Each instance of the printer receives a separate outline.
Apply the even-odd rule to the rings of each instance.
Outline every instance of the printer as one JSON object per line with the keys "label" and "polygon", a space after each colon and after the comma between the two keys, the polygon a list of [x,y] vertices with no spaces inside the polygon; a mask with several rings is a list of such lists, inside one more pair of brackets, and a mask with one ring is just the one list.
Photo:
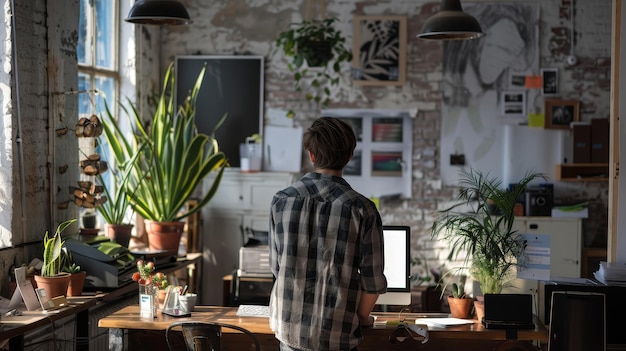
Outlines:
{"label": "printer", "polygon": [[248,238],[244,238],[245,244],[239,249],[239,265],[238,276],[241,277],[249,276],[260,277],[272,277],[272,273],[270,268],[269,261],[268,232],[255,230],[249,228],[245,228],[248,233]]}
{"label": "printer", "polygon": [[132,281],[132,275],[136,270],[136,265],[137,259],[131,254],[127,248],[114,242],[112,242],[107,238],[103,237],[103,239],[98,239],[87,242],[72,238],[66,239],[65,244],[72,256],[74,262],[82,267],[80,268],[88,273],[85,280],[85,288],[117,288],[126,284]]}

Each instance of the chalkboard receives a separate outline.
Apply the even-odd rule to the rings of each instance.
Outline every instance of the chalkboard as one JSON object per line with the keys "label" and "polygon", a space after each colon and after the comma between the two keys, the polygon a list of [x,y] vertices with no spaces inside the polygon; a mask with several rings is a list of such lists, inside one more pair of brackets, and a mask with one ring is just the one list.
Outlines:
{"label": "chalkboard", "polygon": [[178,107],[189,94],[203,66],[207,67],[199,93],[196,106],[196,122],[199,132],[211,135],[220,119],[226,112],[228,116],[224,124],[215,132],[220,148],[225,154],[231,166],[240,167],[239,150],[239,144],[244,143],[246,138],[254,134],[262,135],[263,125],[264,81],[264,58],[260,56],[177,56],[175,62],[176,101]]}

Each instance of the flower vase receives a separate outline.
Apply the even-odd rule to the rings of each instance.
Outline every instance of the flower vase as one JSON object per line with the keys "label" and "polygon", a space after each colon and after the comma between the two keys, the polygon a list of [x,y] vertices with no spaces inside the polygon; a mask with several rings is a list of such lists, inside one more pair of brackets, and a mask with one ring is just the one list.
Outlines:
{"label": "flower vase", "polygon": [[159,305],[158,292],[158,288],[151,284],[143,285],[145,284],[139,284],[139,296],[140,316],[147,318],[154,318],[157,316],[157,312]]}

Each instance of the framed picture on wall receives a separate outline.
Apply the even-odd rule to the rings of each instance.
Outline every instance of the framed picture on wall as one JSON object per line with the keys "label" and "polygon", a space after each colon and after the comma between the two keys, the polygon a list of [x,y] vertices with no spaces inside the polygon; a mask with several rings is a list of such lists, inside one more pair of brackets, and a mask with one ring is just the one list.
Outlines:
{"label": "framed picture on wall", "polygon": [[579,100],[546,99],[545,102],[545,114],[544,127],[547,129],[570,129],[571,122],[579,121],[580,118],[579,113]]}
{"label": "framed picture on wall", "polygon": [[353,20],[353,58],[352,79],[354,84],[361,85],[403,85],[405,81],[406,69],[407,24],[405,16],[355,16]]}
{"label": "framed picture on wall", "polygon": [[354,151],[352,159],[351,159],[345,167],[343,171],[344,175],[355,176],[361,176],[362,174],[362,150],[358,149]]}
{"label": "framed picture on wall", "polygon": [[339,118],[349,124],[352,128],[354,132],[357,139],[357,142],[362,142],[363,140],[363,119],[361,118]]}
{"label": "framed picture on wall", "polygon": [[542,95],[547,96],[552,96],[558,94],[558,68],[541,68],[542,84]]}
{"label": "framed picture on wall", "polygon": [[402,177],[402,167],[403,163],[402,152],[400,151],[381,152],[373,151],[372,154],[372,163],[371,161],[372,168],[371,172],[372,176],[385,176]]}
{"label": "framed picture on wall", "polygon": [[501,93],[501,115],[504,117],[526,117],[526,95],[525,91],[505,91]]}
{"label": "framed picture on wall", "polygon": [[372,142],[402,142],[403,130],[403,118],[372,118]]}

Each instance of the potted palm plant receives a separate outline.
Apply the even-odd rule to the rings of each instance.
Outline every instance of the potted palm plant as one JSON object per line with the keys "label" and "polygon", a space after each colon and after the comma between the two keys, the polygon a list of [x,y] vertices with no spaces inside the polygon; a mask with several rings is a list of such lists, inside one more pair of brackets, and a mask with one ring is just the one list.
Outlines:
{"label": "potted palm plant", "polygon": [[[503,189],[501,179],[471,168],[461,170],[459,183],[460,191],[454,204],[440,211],[438,217],[433,224],[431,233],[433,238],[443,239],[451,245],[448,259],[453,260],[465,254],[463,269],[468,269],[471,276],[479,283],[482,293],[501,293],[503,288],[511,284],[515,267],[524,265],[524,251],[527,244],[513,228],[514,218],[514,207],[530,182],[538,178],[547,179],[543,173],[529,172],[511,189]],[[494,205],[497,209],[494,215]]]}
{"label": "potted palm plant", "polygon": [[[276,47],[291,61],[287,64],[288,70],[294,74],[295,86],[296,91],[308,90],[305,96],[308,101],[312,101],[324,107],[329,105],[331,93],[330,88],[339,85],[342,63],[349,63],[352,59],[352,54],[345,46],[346,39],[341,32],[334,28],[335,18],[328,18],[321,20],[307,20],[297,24],[292,24],[290,29],[280,33],[275,41]],[[289,110],[288,115],[293,116],[294,112]]]}
{"label": "potted palm plant", "polygon": [[[150,250],[164,250],[176,254],[184,226],[182,219],[198,211],[210,201],[218,189],[227,162],[224,153],[220,151],[214,133],[210,135],[199,133],[196,126],[196,100],[205,72],[204,67],[200,72],[197,81],[182,106],[176,107],[174,97],[174,77],[172,73],[173,64],[170,64],[165,76],[163,89],[158,99],[155,113],[149,121],[144,121],[131,102],[129,108],[121,107],[130,116],[132,135],[128,138],[118,136],[123,135],[115,123],[110,124],[105,121],[105,134],[118,164],[122,164],[127,178],[123,183],[123,190],[129,201],[133,211],[145,220]],[[206,189],[202,193],[196,206],[185,209],[185,203],[201,188]],[[211,172],[218,172],[207,187],[201,186]],[[218,129],[225,119],[225,115],[214,129]],[[117,133],[110,133],[109,127]]]}
{"label": "potted palm plant", "polygon": [[54,297],[60,296],[66,294],[71,277],[70,273],[63,271],[64,263],[63,249],[64,245],[64,240],[62,236],[62,232],[76,221],[76,219],[70,219],[59,224],[54,234],[50,235],[49,232],[46,232],[43,239],[43,263],[40,275],[34,276],[38,288],[42,288],[46,290],[47,296]]}

